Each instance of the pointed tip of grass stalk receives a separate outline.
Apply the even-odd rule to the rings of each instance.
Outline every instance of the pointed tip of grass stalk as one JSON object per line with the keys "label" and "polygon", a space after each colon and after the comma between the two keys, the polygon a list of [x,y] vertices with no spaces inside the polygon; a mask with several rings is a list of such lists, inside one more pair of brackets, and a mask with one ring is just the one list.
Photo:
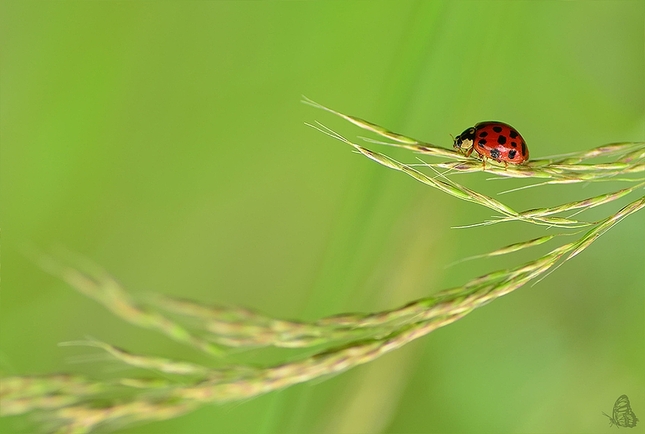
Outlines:
{"label": "pointed tip of grass stalk", "polygon": [[43,270],[61,279],[66,282],[80,293],[93,299],[102,305],[118,317],[134,325],[145,328],[155,330],[178,342],[188,345],[215,357],[223,357],[225,353],[224,349],[218,345],[207,341],[193,334],[185,328],[156,311],[148,309],[137,301],[105,270],[86,258],[66,250],[59,250],[60,259],[55,259],[52,255],[39,254],[36,258]]}
{"label": "pointed tip of grass stalk", "polygon": [[459,260],[447,265],[445,268],[453,266],[460,263],[476,259],[499,256],[515,252],[532,247],[540,245],[549,241],[559,235],[548,235],[525,241],[511,244],[488,253],[481,254],[472,256]]}

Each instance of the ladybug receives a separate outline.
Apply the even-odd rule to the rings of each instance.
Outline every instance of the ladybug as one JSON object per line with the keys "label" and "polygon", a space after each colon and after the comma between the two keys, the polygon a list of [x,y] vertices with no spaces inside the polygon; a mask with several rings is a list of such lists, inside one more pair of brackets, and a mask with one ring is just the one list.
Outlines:
{"label": "ladybug", "polygon": [[486,158],[492,159],[498,162],[504,162],[506,167],[508,163],[517,164],[521,164],[529,160],[529,150],[524,140],[517,130],[508,124],[496,121],[481,122],[467,129],[454,139],[454,148],[462,152],[468,157],[475,150],[485,162]]}

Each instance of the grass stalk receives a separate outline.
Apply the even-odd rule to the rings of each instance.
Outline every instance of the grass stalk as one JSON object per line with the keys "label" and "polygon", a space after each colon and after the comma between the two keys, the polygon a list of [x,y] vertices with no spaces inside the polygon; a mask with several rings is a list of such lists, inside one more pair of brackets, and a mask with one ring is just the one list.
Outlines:
{"label": "grass stalk", "polygon": [[[459,320],[472,311],[547,275],[582,252],[621,220],[645,208],[645,195],[633,200],[618,211],[598,221],[578,221],[570,217],[584,210],[605,205],[643,189],[645,182],[632,176],[645,170],[645,143],[620,143],[601,146],[587,151],[532,161],[526,165],[509,167],[487,165],[452,150],[415,140],[355,117],[345,115],[306,99],[306,103],[331,113],[359,127],[392,141],[389,145],[408,149],[426,156],[452,159],[442,163],[424,163],[419,169],[357,144],[318,123],[315,128],[350,146],[360,154],[386,167],[403,173],[422,183],[449,195],[490,209],[502,216],[480,224],[490,224],[516,220],[530,224],[567,229],[585,228],[577,240],[554,247],[545,254],[516,267],[489,272],[457,287],[444,290],[393,309],[370,313],[345,313],[311,321],[287,321],[235,306],[207,306],[199,302],[155,294],[142,297],[132,295],[104,270],[89,261],[70,254],[54,256],[39,254],[36,259],[43,269],[63,280],[82,294],[95,300],[118,317],[134,325],[158,332],[176,341],[215,357],[211,365],[133,353],[94,339],[63,344],[88,346],[101,349],[117,361],[143,374],[108,381],[72,375],[6,376],[0,384],[0,416],[34,413],[42,416],[50,430],[60,433],[88,433],[97,429],[109,430],[133,424],[176,417],[208,404],[241,400],[341,372],[371,361],[433,331]],[[448,178],[448,174],[468,173],[484,171],[503,177],[546,179],[539,185],[617,180],[635,184],[616,191],[554,206],[517,211],[500,201],[468,188]],[[309,348],[312,353],[290,361],[267,366],[243,364],[219,365],[234,348]],[[558,233],[516,243],[470,259],[508,254],[553,241]],[[590,162],[594,157],[611,161]],[[440,169],[448,169],[445,174],[436,173]]]}

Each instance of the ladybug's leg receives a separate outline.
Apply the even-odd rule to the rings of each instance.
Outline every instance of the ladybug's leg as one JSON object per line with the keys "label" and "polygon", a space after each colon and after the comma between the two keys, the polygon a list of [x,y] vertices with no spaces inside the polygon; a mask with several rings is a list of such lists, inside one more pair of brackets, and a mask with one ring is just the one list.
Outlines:
{"label": "ladybug's leg", "polygon": [[485,170],[486,157],[483,154],[482,157],[482,161],[483,163],[482,166],[484,172]]}
{"label": "ladybug's leg", "polygon": [[474,147],[475,146],[473,146],[469,148],[467,152],[466,150],[465,156],[468,157],[470,156],[473,151]]}
{"label": "ladybug's leg", "polygon": [[508,162],[506,161],[504,161],[505,170],[507,170],[508,166]]}

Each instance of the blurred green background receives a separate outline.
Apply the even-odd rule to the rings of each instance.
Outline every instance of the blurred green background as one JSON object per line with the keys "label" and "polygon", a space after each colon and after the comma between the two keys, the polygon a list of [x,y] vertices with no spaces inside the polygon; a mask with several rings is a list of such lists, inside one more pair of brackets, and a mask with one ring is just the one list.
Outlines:
{"label": "blurred green background", "polygon": [[[496,269],[515,266],[548,250],[553,245],[494,260],[482,260],[446,268],[452,261],[545,234],[545,229],[517,223],[472,229],[449,228],[490,218],[490,211],[442,194],[352,153],[348,147],[304,125],[317,120],[351,138],[364,133],[334,116],[299,103],[302,94],[335,109],[437,145],[451,146],[451,137],[479,121],[498,118],[517,127],[528,142],[533,158],[585,149],[612,142],[645,140],[645,1],[518,2],[502,1],[186,2],[23,2],[1,2],[0,34],[2,38],[1,124],[2,288],[0,311],[0,369],[6,374],[77,372],[100,376],[118,374],[119,364],[75,359],[99,351],[56,346],[88,335],[136,352],[201,361],[205,358],[155,334],[126,324],[38,268],[19,251],[27,242],[44,249],[59,245],[82,254],[108,269],[132,292],[155,291],[210,302],[246,305],[276,317],[307,320],[349,311],[367,312],[394,307]],[[337,376],[241,402],[205,408],[174,420],[124,429],[128,433],[612,432],[601,410],[609,413],[617,396],[626,394],[645,427],[645,212],[620,223],[585,252],[533,287],[526,287],[390,355]],[[552,205],[618,189],[617,183],[551,186],[503,196],[507,204],[522,209]],[[487,194],[524,184],[510,180],[485,182],[487,175],[456,178]],[[235,355],[236,360],[288,361],[301,353],[288,351]],[[32,432],[27,417],[0,419],[1,432]],[[627,199],[580,216],[595,220],[631,201]],[[406,162],[416,162],[414,154],[375,147]]]}

